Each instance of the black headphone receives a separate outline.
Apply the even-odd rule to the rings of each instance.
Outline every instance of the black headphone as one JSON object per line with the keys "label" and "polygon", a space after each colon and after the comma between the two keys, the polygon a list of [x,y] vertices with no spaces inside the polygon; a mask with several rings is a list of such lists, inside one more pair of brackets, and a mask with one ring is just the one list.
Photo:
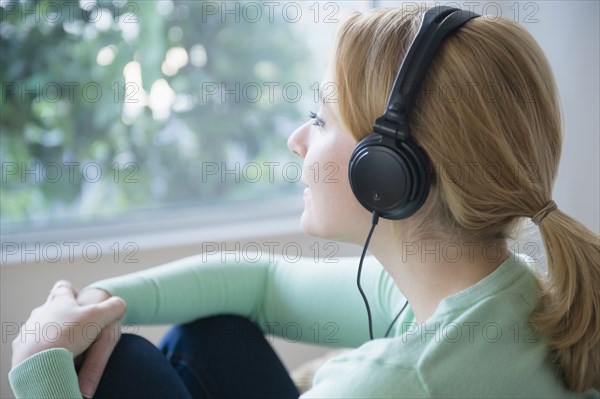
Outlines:
{"label": "black headphone", "polygon": [[436,6],[425,12],[420,29],[413,41],[401,66],[390,94],[385,114],[375,121],[372,133],[359,142],[351,156],[349,164],[349,178],[352,190],[360,203],[369,211],[387,219],[397,220],[411,216],[422,206],[428,195],[430,187],[430,169],[427,154],[416,143],[411,136],[409,124],[409,116],[427,71],[443,39],[459,28],[469,20],[481,15],[469,11],[443,6]]}

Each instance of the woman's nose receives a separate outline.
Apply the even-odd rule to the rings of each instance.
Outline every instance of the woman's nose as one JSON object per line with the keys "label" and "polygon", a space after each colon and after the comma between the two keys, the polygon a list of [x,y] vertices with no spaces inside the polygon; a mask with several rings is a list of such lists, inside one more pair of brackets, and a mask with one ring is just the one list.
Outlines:
{"label": "woman's nose", "polygon": [[287,145],[289,150],[303,158],[304,158],[308,149],[308,142],[309,122],[308,122],[298,127],[288,138]]}

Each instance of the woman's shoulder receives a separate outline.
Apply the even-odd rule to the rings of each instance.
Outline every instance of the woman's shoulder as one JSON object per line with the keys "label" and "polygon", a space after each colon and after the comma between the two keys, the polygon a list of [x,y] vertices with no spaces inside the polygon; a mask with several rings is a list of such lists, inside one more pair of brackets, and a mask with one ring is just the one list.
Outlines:
{"label": "woman's shoulder", "polygon": [[445,299],[430,319],[423,323],[416,323],[412,317],[400,320],[394,338],[372,340],[358,348],[328,361],[316,374],[314,395],[323,395],[330,391],[342,396],[350,388],[354,395],[385,397],[434,397],[438,396],[477,397],[598,397],[572,394],[566,390],[549,358],[548,348],[528,323],[528,317],[536,304],[538,294],[535,276],[526,258],[513,254],[493,273],[473,286]]}
{"label": "woman's shoulder", "polygon": [[[344,353],[329,360],[317,371],[312,391],[307,392],[306,397],[395,397],[478,397],[483,398],[516,397],[547,398],[551,397],[572,398],[600,398],[596,391],[577,394],[569,392],[557,377],[544,345],[524,335],[516,341],[512,331],[501,332],[497,330],[476,328],[476,322],[470,326],[472,342],[468,339],[462,341],[448,331],[428,326],[411,330],[400,336],[370,341],[358,348]],[[463,333],[468,337],[466,329]]]}

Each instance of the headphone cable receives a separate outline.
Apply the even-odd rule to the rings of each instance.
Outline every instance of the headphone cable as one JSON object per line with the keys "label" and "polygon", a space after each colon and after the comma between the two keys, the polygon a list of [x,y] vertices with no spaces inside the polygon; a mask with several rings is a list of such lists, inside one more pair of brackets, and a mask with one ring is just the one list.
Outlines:
{"label": "headphone cable", "polygon": [[368,318],[370,339],[373,340],[372,319],[370,308],[367,298],[360,284],[360,280],[364,258],[373,233],[379,219],[379,214],[375,211],[373,211],[372,225],[370,230],[364,247],[361,256],[358,269],[357,278],[357,283],[358,289],[362,297],[366,307]]}
{"label": "headphone cable", "polygon": [[392,322],[388,328],[384,337],[385,338],[387,338],[392,329],[393,326],[398,319],[401,314],[404,310],[408,304],[408,302],[407,300]]}
{"label": "headphone cable", "polygon": [[[364,247],[361,256],[358,269],[357,278],[357,283],[358,289],[362,297],[366,307],[368,319],[369,327],[369,331],[370,339],[373,340],[372,316],[369,304],[366,296],[361,286],[360,280],[362,271],[362,267],[365,255],[373,233],[376,226],[378,224],[379,216],[377,212],[373,211],[372,225],[370,230]],[[384,338],[387,338],[394,324],[397,320],[408,304],[408,300],[404,305],[392,322],[388,328]]]}

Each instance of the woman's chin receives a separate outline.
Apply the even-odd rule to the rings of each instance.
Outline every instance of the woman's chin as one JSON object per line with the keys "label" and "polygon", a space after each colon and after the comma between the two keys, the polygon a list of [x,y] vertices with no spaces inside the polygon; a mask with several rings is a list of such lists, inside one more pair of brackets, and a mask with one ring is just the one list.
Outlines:
{"label": "woman's chin", "polygon": [[324,220],[315,220],[314,215],[309,212],[306,208],[302,213],[301,220],[301,226],[304,233],[310,236],[315,238],[326,239],[334,239],[332,232],[327,227]]}
{"label": "woman's chin", "polygon": [[310,236],[320,238],[320,235],[314,220],[313,221],[313,216],[311,212],[307,209],[305,209],[302,214],[301,219],[301,226],[304,233]]}
{"label": "woman's chin", "polygon": [[302,214],[300,220],[301,227],[304,233],[310,236],[314,236],[311,220],[307,210],[305,209]]}

